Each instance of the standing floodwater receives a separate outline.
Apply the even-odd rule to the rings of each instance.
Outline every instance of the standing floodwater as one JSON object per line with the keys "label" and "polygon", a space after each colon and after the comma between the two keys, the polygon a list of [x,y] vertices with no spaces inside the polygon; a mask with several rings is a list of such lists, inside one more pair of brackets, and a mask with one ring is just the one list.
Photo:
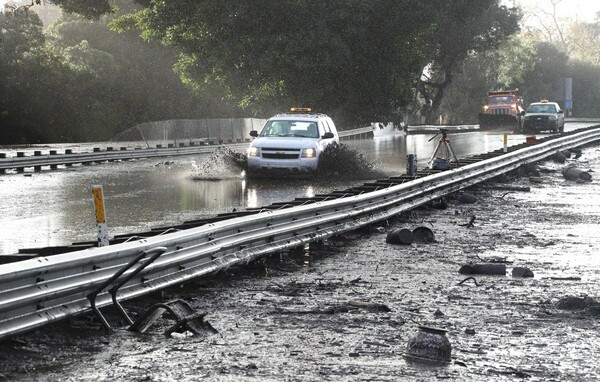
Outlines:
{"label": "standing floodwater", "polygon": [[[74,242],[95,241],[95,220],[91,194],[92,185],[102,185],[104,189],[109,232],[109,236],[137,232],[241,209],[257,207],[346,188],[377,177],[403,174],[406,170],[406,154],[415,153],[421,167],[425,166],[436,142],[428,140],[437,132],[433,130],[431,134],[384,137],[369,139],[344,141],[343,144],[364,156],[364,161],[373,165],[372,171],[365,171],[363,179],[354,172],[351,180],[345,175],[330,171],[327,176],[298,179],[281,178],[245,179],[237,166],[224,167],[226,163],[231,163],[231,154],[221,149],[221,158],[215,162],[213,154],[107,163],[23,174],[7,174],[0,177],[0,254],[15,253],[18,249],[70,244]],[[502,135],[471,132],[450,135],[454,148],[461,157],[502,147]],[[72,145],[63,145],[58,149],[88,150],[98,145],[88,144],[78,149]],[[511,136],[511,144],[520,143],[524,136]],[[344,162],[335,164],[344,170]],[[14,155],[14,150],[7,150],[9,156]]]}

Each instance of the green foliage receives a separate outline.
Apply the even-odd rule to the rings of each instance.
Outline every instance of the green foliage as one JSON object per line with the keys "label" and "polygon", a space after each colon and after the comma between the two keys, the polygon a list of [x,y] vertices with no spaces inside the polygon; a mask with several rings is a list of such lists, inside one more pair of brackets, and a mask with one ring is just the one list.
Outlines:
{"label": "green foliage", "polygon": [[[114,28],[138,27],[145,38],[159,38],[165,43],[176,47],[182,54],[178,68],[183,78],[192,83],[199,89],[219,87],[225,91],[227,98],[233,100],[240,108],[265,115],[296,105],[311,105],[315,110],[326,111],[341,120],[369,121],[375,118],[388,118],[410,100],[412,83],[419,72],[424,59],[423,48],[430,16],[435,11],[420,1],[388,2],[295,0],[239,1],[230,0],[214,1],[181,1],[176,4],[158,1],[151,2],[149,7],[114,24]],[[410,23],[399,21],[411,19]]]}
{"label": "green foliage", "polygon": [[535,44],[535,60],[529,71],[526,72],[523,80],[526,85],[523,89],[523,93],[526,103],[536,102],[542,99],[554,99],[557,88],[557,82],[565,77],[567,73],[567,67],[568,57],[553,45],[542,42]]}
{"label": "green foliage", "polygon": [[592,117],[596,118],[600,117],[600,91],[600,67],[587,62],[576,61],[569,64],[568,75],[573,78],[573,115],[577,117]]}
{"label": "green foliage", "polygon": [[64,12],[71,13],[76,13],[91,19],[97,19],[103,15],[110,13],[114,10],[111,6],[109,0],[52,0],[52,3],[61,7]]}
{"label": "green foliage", "polygon": [[185,87],[172,69],[176,61],[176,53],[156,42],[144,42],[133,32],[118,34],[110,31],[107,25],[111,18],[106,16],[96,21],[86,20],[76,16],[67,16],[50,28],[45,39],[40,21],[33,12],[27,17],[0,16],[0,29],[2,33],[0,69],[0,144],[35,142],[105,140],[138,123],[161,119],[214,117],[226,114],[232,115],[213,94],[200,97]]}
{"label": "green foliage", "polygon": [[473,55],[465,61],[460,75],[456,76],[454,83],[449,87],[448,94],[442,106],[442,113],[448,116],[450,123],[477,122],[477,116],[485,102],[485,95],[490,90],[501,90],[519,88],[526,104],[538,101],[543,98],[553,99],[557,89],[557,82],[567,76],[567,57],[556,48],[546,43],[534,43],[521,39],[515,38],[508,41],[497,50]]}
{"label": "green foliage", "polygon": [[459,1],[436,1],[428,2],[435,9],[431,36],[429,59],[417,86],[417,90],[424,101],[424,113],[427,123],[432,123],[437,119],[438,109],[442,104],[448,87],[460,73],[466,60],[471,56],[495,50],[511,36],[519,30],[518,22],[520,15],[518,10],[500,5],[500,0],[461,0]]}

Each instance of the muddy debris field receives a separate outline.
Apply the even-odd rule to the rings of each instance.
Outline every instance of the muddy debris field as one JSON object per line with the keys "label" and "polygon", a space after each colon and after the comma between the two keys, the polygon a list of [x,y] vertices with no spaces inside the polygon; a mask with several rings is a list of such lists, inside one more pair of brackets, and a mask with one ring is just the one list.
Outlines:
{"label": "muddy debris field", "polygon": [[[545,161],[469,189],[374,226],[332,238],[321,244],[277,255],[141,299],[123,302],[126,309],[135,317],[154,303],[181,298],[206,315],[205,319],[219,332],[191,336],[185,332],[166,337],[162,334],[174,321],[165,315],[143,335],[128,332],[113,310],[103,309],[110,323],[118,329],[108,334],[91,314],[56,323],[0,343],[0,380],[13,381],[311,381],[424,381],[445,380],[470,381],[538,380],[551,381],[586,381],[600,379],[600,368],[595,351],[600,345],[599,323],[600,311],[600,186],[596,175],[600,164],[600,148],[587,146],[580,157],[568,158],[565,163]],[[407,356],[407,343],[418,333],[420,325],[444,330],[451,345],[451,359],[445,363],[424,362]],[[385,241],[392,229],[411,229],[429,227],[436,241],[394,245]],[[570,163],[592,175],[589,181],[566,180],[561,171]]]}

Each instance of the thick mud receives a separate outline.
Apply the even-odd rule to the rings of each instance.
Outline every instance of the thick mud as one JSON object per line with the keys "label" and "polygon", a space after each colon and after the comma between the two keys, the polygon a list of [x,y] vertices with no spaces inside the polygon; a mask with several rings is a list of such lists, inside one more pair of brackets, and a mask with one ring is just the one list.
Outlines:
{"label": "thick mud", "polygon": [[[541,163],[537,173],[521,173],[468,189],[473,198],[458,194],[434,206],[424,207],[369,229],[344,235],[294,252],[278,254],[241,269],[237,269],[168,290],[158,295],[123,303],[134,316],[156,302],[182,298],[201,311],[220,333],[200,336],[161,336],[173,321],[164,317],[144,335],[126,332],[114,313],[107,310],[108,320],[119,329],[107,334],[92,316],[81,316],[0,343],[0,380],[49,381],[96,381],[100,380],[163,381],[209,380],[214,381],[430,381],[434,380],[495,381],[522,379],[552,381],[586,381],[600,379],[600,369],[594,352],[600,344],[597,304],[564,304],[566,296],[600,298],[600,187],[597,176],[600,165],[600,148],[587,147],[579,159],[569,159],[567,164]],[[452,347],[451,363],[427,364],[404,358],[408,342],[422,325],[446,330]],[[393,228],[413,228],[423,226],[433,230],[436,242],[401,245],[386,244],[386,234]],[[505,264],[507,275],[461,275],[458,270],[467,263]],[[582,169],[595,171],[591,182],[567,182],[559,171],[570,162]],[[534,273],[534,278],[511,277],[513,267],[527,267]]]}

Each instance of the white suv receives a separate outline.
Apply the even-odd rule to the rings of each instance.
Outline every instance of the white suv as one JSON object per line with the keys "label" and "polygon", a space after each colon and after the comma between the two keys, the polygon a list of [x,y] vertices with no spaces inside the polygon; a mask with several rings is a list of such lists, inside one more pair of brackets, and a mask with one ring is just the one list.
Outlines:
{"label": "white suv", "polygon": [[256,137],[248,150],[248,169],[250,173],[280,169],[305,171],[310,172],[317,170],[320,155],[327,145],[333,142],[339,142],[338,132],[331,118],[323,114],[313,114],[309,108],[292,108],[292,113],[278,114],[267,120],[260,133],[255,130],[249,132],[251,136]]}

